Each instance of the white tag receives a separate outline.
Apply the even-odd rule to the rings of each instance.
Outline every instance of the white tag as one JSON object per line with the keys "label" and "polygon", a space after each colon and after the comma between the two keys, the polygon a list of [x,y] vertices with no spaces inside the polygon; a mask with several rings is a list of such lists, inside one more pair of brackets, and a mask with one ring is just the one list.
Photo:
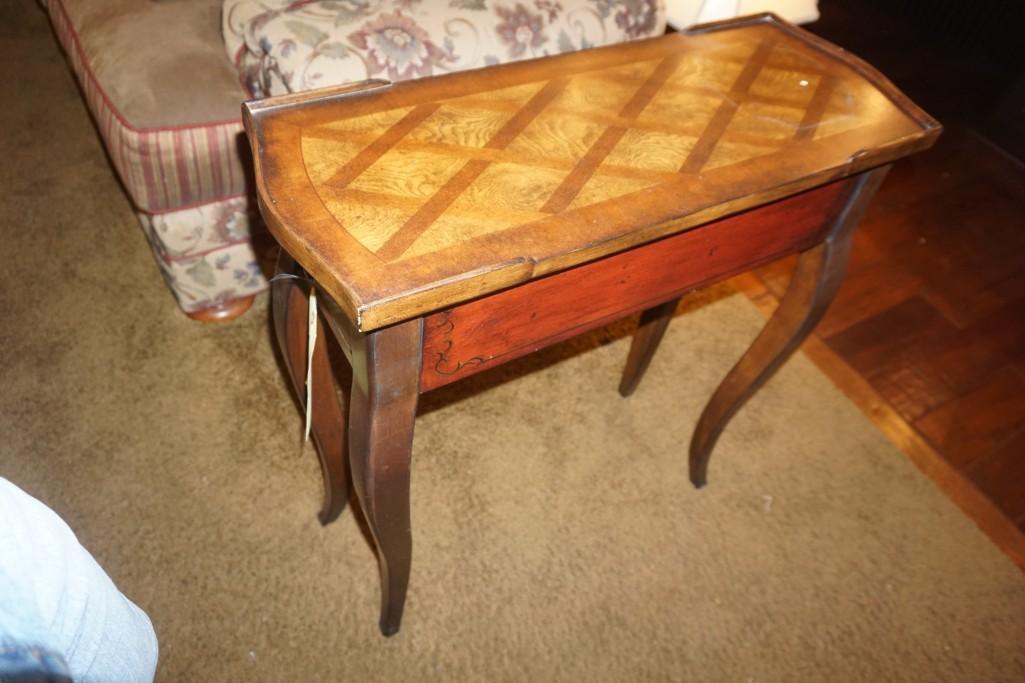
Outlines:
{"label": "white tag", "polygon": [[308,307],[308,341],[306,375],[305,383],[306,387],[305,416],[305,433],[304,440],[308,442],[312,424],[312,369],[313,357],[317,339],[317,324],[318,320],[316,290],[315,285],[311,285]]}

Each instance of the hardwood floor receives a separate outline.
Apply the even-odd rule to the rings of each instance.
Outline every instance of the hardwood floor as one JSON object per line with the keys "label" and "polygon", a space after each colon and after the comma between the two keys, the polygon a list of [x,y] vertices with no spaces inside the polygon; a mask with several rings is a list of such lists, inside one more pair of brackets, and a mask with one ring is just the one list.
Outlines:
{"label": "hardwood floor", "polygon": [[[1025,167],[973,132],[973,110],[957,108],[956,93],[941,93],[931,84],[919,92],[894,79],[932,113],[945,110],[947,129],[934,149],[895,166],[856,235],[848,277],[805,351],[929,474],[1025,569]],[[785,290],[794,263],[792,259],[775,263],[733,282],[768,314]],[[928,50],[903,41],[904,57],[891,48],[875,61],[872,53],[854,51],[886,71],[888,61],[914,85],[912,64],[922,64]],[[827,15],[838,3],[822,2],[826,37],[842,22]]]}

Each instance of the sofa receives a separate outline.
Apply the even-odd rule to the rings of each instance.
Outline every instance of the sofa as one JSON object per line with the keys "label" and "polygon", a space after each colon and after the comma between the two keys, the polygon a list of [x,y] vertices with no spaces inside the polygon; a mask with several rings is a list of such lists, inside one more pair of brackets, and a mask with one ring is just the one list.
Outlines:
{"label": "sofa", "polygon": [[114,168],[134,208],[163,277],[182,310],[197,321],[225,321],[240,315],[267,286],[266,265],[272,260],[273,242],[260,226],[240,116],[240,103],[246,99],[374,78],[398,81],[659,35],[670,20],[679,26],[769,8],[796,22],[817,17],[815,0],[481,0],[41,0],[77,79]]}

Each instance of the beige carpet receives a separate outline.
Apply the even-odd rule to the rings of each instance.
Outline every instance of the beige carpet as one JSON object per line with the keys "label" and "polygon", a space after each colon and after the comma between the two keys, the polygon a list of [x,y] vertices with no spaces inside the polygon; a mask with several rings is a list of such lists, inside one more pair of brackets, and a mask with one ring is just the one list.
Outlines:
{"label": "beige carpet", "polygon": [[316,524],[320,477],[313,453],[299,450],[300,419],[275,362],[263,301],[235,324],[202,327],[181,316],[164,287],[43,18],[32,4],[5,1],[0,28],[5,105],[0,110],[2,265],[0,269],[0,472],[62,513],[126,592],[152,616],[161,642],[161,681],[526,680],[1025,681],[1025,577],[802,357],[796,357],[736,419],[713,457],[709,488],[696,492],[686,481],[684,448],[703,401],[762,323],[747,301],[720,288],[696,302],[675,321],[646,381],[630,401],[614,392],[625,351],[624,324],[514,365],[509,371],[432,395],[417,426],[413,473],[414,571],[403,631],[390,640],[377,633],[378,581],[374,556],[349,510],[330,528]]}

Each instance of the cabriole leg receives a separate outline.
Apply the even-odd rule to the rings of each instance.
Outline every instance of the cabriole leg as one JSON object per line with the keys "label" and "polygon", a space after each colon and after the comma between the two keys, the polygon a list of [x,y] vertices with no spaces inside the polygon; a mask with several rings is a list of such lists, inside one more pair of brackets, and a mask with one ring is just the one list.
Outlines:
{"label": "cabriole leg", "polygon": [[700,417],[691,442],[689,460],[690,480],[699,489],[706,483],[708,462],[714,445],[729,421],[743,405],[774,373],[799,346],[820,320],[837,292],[845,272],[855,227],[863,215],[869,202],[888,171],[888,166],[863,173],[847,196],[832,222],[822,243],[801,253],[791,283],[778,308],[751,346],[718,387]]}
{"label": "cabriole leg", "polygon": [[384,635],[393,635],[399,630],[409,578],[412,549],[409,494],[411,449],[418,398],[423,341],[423,321],[418,319],[369,333],[354,340],[352,351],[353,380],[350,405],[349,450],[354,485],[377,549],[382,588],[380,628]]}
{"label": "cabriole leg", "polygon": [[[338,393],[336,380],[328,356],[323,324],[318,320],[318,341],[312,358],[313,410],[311,432],[318,453],[324,480],[324,496],[319,518],[323,525],[336,519],[344,508],[348,499],[349,485],[346,461],[346,431],[345,410]],[[306,391],[305,387],[307,352],[308,283],[303,280],[288,278],[273,281],[271,307],[276,338],[284,359],[292,386],[305,410]],[[289,254],[281,249],[277,266],[277,274],[296,275],[302,272]]]}
{"label": "cabriole leg", "polygon": [[645,310],[641,314],[638,328],[633,336],[627,360],[618,390],[623,397],[629,397],[640,383],[662,339],[680,300],[679,297],[662,304]]}

